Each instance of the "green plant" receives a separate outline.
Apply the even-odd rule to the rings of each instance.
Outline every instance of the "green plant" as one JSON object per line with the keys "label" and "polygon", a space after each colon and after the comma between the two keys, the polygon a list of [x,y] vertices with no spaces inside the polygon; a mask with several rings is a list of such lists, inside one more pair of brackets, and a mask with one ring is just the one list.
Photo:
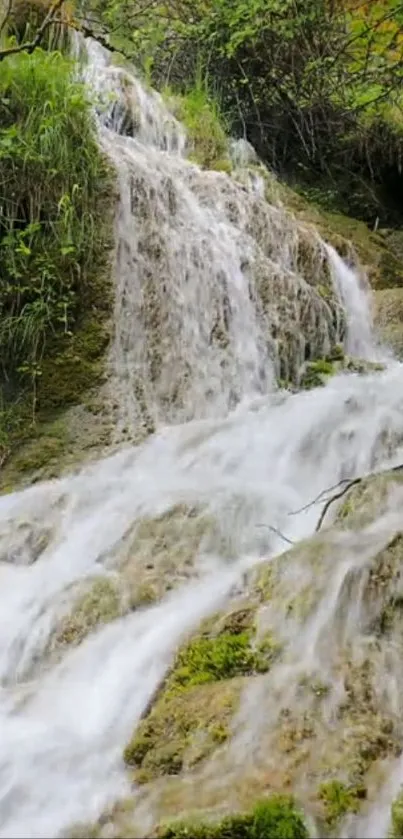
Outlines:
{"label": "green plant", "polygon": [[114,40],[145,65],[150,79],[158,86],[168,83],[175,91],[186,94],[199,68],[215,80],[232,131],[251,140],[263,158],[280,173],[285,173],[324,206],[346,212],[373,223],[379,215],[396,223],[402,218],[400,163],[403,145],[402,96],[403,11],[400,0],[373,0],[369,3],[333,0],[206,0],[169,0],[165,3],[143,0],[89,0],[92,9],[112,31]]}
{"label": "green plant", "polygon": [[208,168],[228,169],[228,142],[226,132],[227,126],[217,98],[212,94],[208,84],[208,80],[204,80],[199,72],[194,83],[183,95],[174,95],[172,89],[166,86],[164,94],[171,102],[177,116],[184,124],[187,130],[191,148],[191,157],[196,162]]}
{"label": "green plant", "polygon": [[308,832],[301,813],[297,808],[292,798],[286,796],[274,795],[257,803],[249,813],[231,815],[216,823],[204,823],[192,824],[180,823],[161,828],[159,834],[160,839],[307,839]]}
{"label": "green plant", "polygon": [[85,305],[91,278],[105,260],[105,234],[102,218],[111,182],[109,169],[98,148],[93,120],[85,87],[75,79],[74,63],[60,53],[37,50],[32,55],[22,54],[7,59],[2,65],[0,82],[0,384],[15,392],[25,382],[32,392],[35,414],[43,358],[48,352],[57,353],[71,337]]}
{"label": "green plant", "polygon": [[252,649],[251,644],[251,635],[248,631],[235,634],[225,632],[215,637],[200,637],[190,642],[188,646],[178,654],[174,669],[168,685],[171,689],[182,688],[223,679],[229,679],[239,675],[246,675],[267,670],[275,653],[275,646],[273,642],[269,644],[267,638],[262,648]]}
{"label": "green plant", "polygon": [[391,811],[391,822],[388,834],[389,839],[400,839],[403,835],[403,791],[401,791],[392,804]]}
{"label": "green plant", "polygon": [[359,809],[360,801],[366,794],[365,788],[349,786],[337,780],[325,782],[319,788],[319,797],[324,803],[326,823],[332,828],[341,818],[349,812],[355,812]]}

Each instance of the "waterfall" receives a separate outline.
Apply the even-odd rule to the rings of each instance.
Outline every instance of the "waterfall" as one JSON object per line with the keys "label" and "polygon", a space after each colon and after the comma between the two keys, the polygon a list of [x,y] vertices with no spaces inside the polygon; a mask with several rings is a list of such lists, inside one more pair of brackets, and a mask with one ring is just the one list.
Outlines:
{"label": "waterfall", "polygon": [[[110,361],[112,385],[120,406],[119,425],[156,431],[140,446],[128,446],[75,474],[0,498],[0,576],[2,599],[0,618],[0,837],[53,837],[77,821],[96,819],[105,807],[130,791],[122,759],[123,747],[170,664],[178,644],[240,587],[245,571],[285,550],[288,541],[300,541],[314,532],[321,506],[305,506],[326,488],[403,458],[403,368],[399,363],[387,364],[385,371],[361,376],[336,375],[325,387],[295,394],[277,389],[278,378],[292,378],[307,359],[318,357],[346,338],[348,351],[369,358],[376,355],[366,296],[355,273],[310,228],[299,223],[280,206],[269,205],[262,196],[262,186],[218,172],[205,171],[187,159],[186,133],[157,94],[146,90],[127,70],[112,66],[101,48],[89,41],[86,78],[96,91],[100,143],[116,167],[119,189],[114,270],[116,286],[115,332]],[[172,567],[170,587],[156,604],[118,611],[113,621],[84,636],[78,646],[55,643],[80,591],[97,579],[119,583],[122,564],[131,559],[135,576],[151,566],[158,552],[153,522],[180,516],[175,538],[192,554],[192,562]],[[322,654],[320,640],[331,627],[347,570],[361,566],[370,549],[356,539],[323,576],[323,598],[302,649],[299,637],[290,640],[295,659]],[[279,671],[277,687],[285,690],[294,680],[293,668]],[[194,523],[210,523],[193,546]],[[253,724],[249,716],[242,740],[245,748]],[[290,582],[296,584],[298,571],[290,564]]]}

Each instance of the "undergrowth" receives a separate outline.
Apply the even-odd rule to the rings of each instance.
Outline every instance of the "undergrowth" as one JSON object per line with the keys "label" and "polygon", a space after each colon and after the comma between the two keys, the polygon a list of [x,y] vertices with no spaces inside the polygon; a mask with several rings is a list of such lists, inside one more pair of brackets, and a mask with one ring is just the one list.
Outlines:
{"label": "undergrowth", "polygon": [[21,400],[21,394],[29,392],[32,410],[31,415],[35,418],[44,359],[56,356],[66,348],[83,315],[92,303],[94,282],[105,263],[108,234],[105,228],[106,209],[111,193],[111,173],[97,145],[94,125],[85,86],[76,80],[73,61],[58,52],[48,52],[38,49],[32,55],[20,54],[3,61],[0,79],[0,377],[1,393],[0,416],[0,450],[10,435],[16,412],[8,407]]}
{"label": "undergrowth", "polygon": [[172,89],[165,87],[164,92],[165,97],[170,100],[177,117],[186,127],[190,146],[190,158],[201,165],[209,168],[229,171],[231,166],[228,156],[228,143],[227,134],[228,128],[217,97],[209,90],[208,82],[197,76],[194,85],[187,90],[183,95],[175,95]]}

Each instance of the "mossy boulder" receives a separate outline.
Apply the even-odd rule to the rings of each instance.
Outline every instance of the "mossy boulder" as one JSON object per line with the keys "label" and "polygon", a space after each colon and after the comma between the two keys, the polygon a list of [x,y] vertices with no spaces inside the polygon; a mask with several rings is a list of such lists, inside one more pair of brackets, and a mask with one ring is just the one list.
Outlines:
{"label": "mossy boulder", "polygon": [[185,582],[196,575],[195,559],[199,552],[207,545],[215,527],[214,517],[203,507],[194,505],[176,504],[157,516],[148,516],[136,521],[126,534],[117,549],[116,558],[116,565],[124,585],[126,599],[132,609],[140,607],[147,603],[156,602],[177,585]]}
{"label": "mossy boulder", "polygon": [[[80,583],[77,593],[72,599],[70,609],[56,628],[50,644],[52,650],[69,645],[77,645],[91,632],[101,625],[112,621],[135,610],[144,608],[158,601],[173,588],[195,574],[194,561],[203,539],[213,526],[213,520],[204,510],[178,503],[157,517],[146,517],[136,522],[116,548],[113,556],[109,556],[110,572],[107,576],[95,577]],[[216,646],[208,659],[209,650],[193,647],[184,666],[189,668],[189,680],[196,684],[195,663],[209,660],[212,678],[216,677],[217,669],[232,660],[229,653],[225,656],[225,643]],[[230,652],[239,663],[242,658],[262,668],[269,654],[268,644],[252,653],[249,646],[249,634],[246,641],[244,636],[239,636],[239,641]],[[229,614],[221,629],[231,633],[230,639],[234,638],[236,632],[241,633],[241,626],[249,630],[253,616],[245,609]],[[29,554],[35,556],[43,542],[42,532],[33,544],[30,538]]]}
{"label": "mossy boulder", "polygon": [[69,615],[63,619],[52,641],[52,647],[78,645],[89,632],[104,624],[111,622],[122,614],[121,595],[117,581],[111,578],[101,577],[86,585],[87,590],[79,595]]}
{"label": "mossy boulder", "polygon": [[134,837],[147,837],[151,839],[203,839],[269,839],[307,839],[310,835],[302,809],[291,795],[271,794],[258,799],[251,805],[250,801],[245,809],[223,815],[219,818],[206,815],[167,822],[163,821],[152,830],[142,829],[136,819],[136,813],[131,800],[124,800],[118,803],[106,813],[95,824],[77,825],[67,832],[68,839],[80,839],[84,835],[90,839],[98,839],[108,836],[112,839],[134,839]]}
{"label": "mossy boulder", "polygon": [[366,477],[349,489],[344,495],[338,506],[335,517],[335,522],[337,526],[357,529],[370,523],[378,515],[385,511],[391,494],[397,489],[402,488],[403,482],[403,470],[395,469]]}
{"label": "mossy boulder", "polygon": [[229,735],[231,720],[237,707],[241,685],[240,679],[230,679],[223,685],[215,683],[197,685],[186,690],[163,694],[156,703],[148,717],[142,721],[131,741],[127,745],[124,752],[124,759],[128,766],[136,767],[135,779],[140,783],[145,783],[156,777],[163,775],[176,775],[200,762],[226,741]]}
{"label": "mossy boulder", "polygon": [[[235,701],[238,700],[244,677],[267,672],[279,653],[279,646],[268,633],[256,642],[252,627],[253,609],[239,609],[206,622],[204,634],[199,635],[178,652],[172,669],[165,682],[151,711],[139,726],[124,752],[124,758],[128,766],[137,766],[136,780],[143,783],[158,775],[175,775],[203,759],[227,739],[229,722],[235,710]],[[167,743],[167,731],[171,732]]]}
{"label": "mossy boulder", "polygon": [[298,808],[292,797],[277,795],[260,800],[249,812],[230,815],[218,822],[204,823],[179,823],[161,827],[158,831],[158,839],[214,839],[270,839],[308,839],[308,831],[302,811]]}
{"label": "mossy boulder", "polygon": [[[398,471],[368,478],[348,515],[351,525],[345,529],[339,522],[247,573],[242,593],[236,593],[227,608],[205,620],[195,635],[179,650],[163,684],[158,689],[125,750],[128,774],[136,782],[131,799],[131,809],[117,807],[100,820],[99,837],[157,836],[156,830],[188,831],[177,836],[198,836],[197,831],[214,830],[228,818],[243,816],[251,800],[275,793],[286,797],[291,791],[303,804],[310,823],[316,824],[316,835],[336,836],[344,817],[354,818],[378,792],[374,787],[386,761],[395,760],[403,749],[402,715],[396,707],[401,692],[394,690],[391,703],[384,664],[396,660],[403,637],[403,615],[401,591],[402,539],[400,532],[378,532],[364,541],[362,554],[357,555],[357,529],[366,527],[393,503],[397,511],[403,502],[403,489]],[[400,684],[400,670],[396,671],[396,689]]]}
{"label": "mossy boulder", "polygon": [[324,821],[327,828],[331,829],[335,828],[342,818],[349,812],[357,812],[360,808],[362,800],[366,798],[366,789],[362,786],[349,786],[342,782],[337,780],[332,780],[321,783],[319,790],[319,798],[323,802],[324,814]]}

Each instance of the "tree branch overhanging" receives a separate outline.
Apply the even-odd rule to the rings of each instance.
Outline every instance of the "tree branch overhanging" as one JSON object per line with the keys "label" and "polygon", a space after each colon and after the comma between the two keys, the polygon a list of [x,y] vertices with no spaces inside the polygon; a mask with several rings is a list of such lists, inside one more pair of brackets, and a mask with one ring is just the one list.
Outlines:
{"label": "tree branch overhanging", "polygon": [[[47,29],[52,23],[56,22],[56,15],[66,0],[56,0],[51,6],[41,25],[38,29],[35,36],[32,41],[21,44],[0,50],[0,62],[11,55],[26,52],[30,54],[39,46]],[[1,26],[5,25],[5,20]],[[11,9],[11,3],[9,5]]]}
{"label": "tree branch overhanging", "polygon": [[[91,37],[107,50],[121,54],[125,58],[131,60],[132,56],[127,53],[121,48],[116,47],[110,43],[108,38],[102,33],[97,32],[86,23],[78,20],[65,21],[61,21],[57,14],[66,0],[57,0],[52,5],[49,11],[32,41],[6,48],[0,50],[0,62],[13,55],[25,52],[29,54],[33,53],[41,44],[44,34],[51,24],[63,22],[65,26],[78,32],[81,32],[84,37]],[[9,3],[6,15],[0,26],[0,34],[6,23],[10,13],[12,5],[12,0],[9,0]]]}

